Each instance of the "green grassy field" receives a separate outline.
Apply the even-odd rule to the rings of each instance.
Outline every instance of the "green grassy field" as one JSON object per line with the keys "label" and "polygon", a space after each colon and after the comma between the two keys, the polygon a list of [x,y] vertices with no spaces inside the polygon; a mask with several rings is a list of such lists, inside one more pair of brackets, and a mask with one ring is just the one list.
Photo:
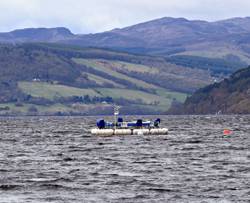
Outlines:
{"label": "green grassy field", "polygon": [[106,97],[107,96],[114,98],[122,98],[135,101],[138,100],[142,100],[144,104],[149,104],[153,105],[155,103],[159,103],[159,105],[170,105],[171,101],[171,99],[165,98],[158,95],[156,95],[148,93],[142,91],[132,90],[122,89],[104,88],[98,88],[97,90],[104,96]]}
{"label": "green grassy field", "polygon": [[31,104],[25,104],[27,103],[20,105],[22,106],[16,106],[16,104],[14,103],[2,103],[4,104],[0,104],[0,108],[9,107],[11,111],[15,111],[19,112],[24,113],[28,112],[29,108],[34,107],[39,111],[37,112],[52,112],[50,113],[57,112],[65,112],[74,110],[72,108],[62,104],[55,104],[48,106],[37,105]]}
{"label": "green grassy field", "polygon": [[115,86],[113,87],[123,88],[126,86],[117,83],[113,81],[106,79],[90,73],[85,73],[87,74],[89,79],[94,81],[98,84],[101,85],[110,84]]}
{"label": "green grassy field", "polygon": [[147,73],[154,74],[159,73],[159,70],[156,68],[143,65],[139,64],[135,64],[121,61],[110,60],[98,59],[89,59],[89,60],[94,62],[95,63],[103,64],[109,66],[111,69],[116,70],[126,70],[132,72],[136,72]]}
{"label": "green grassy field", "polygon": [[27,94],[29,94],[34,97],[41,97],[53,100],[53,98],[57,97],[80,96],[88,95],[91,96],[106,97],[108,96],[114,98],[122,98],[130,100],[138,100],[140,99],[147,104],[151,104],[155,102],[159,102],[162,106],[162,104],[168,104],[172,98],[168,98],[164,96],[161,96],[152,94],[137,90],[132,90],[117,88],[104,88],[84,89],[78,88],[61,85],[58,85],[41,82],[19,82],[18,85],[21,90]]}
{"label": "green grassy field", "polygon": [[160,89],[156,90],[157,95],[160,95],[158,96],[163,97],[169,99],[175,99],[180,102],[183,103],[186,99],[188,95],[184,93],[183,93],[168,91],[164,89]]}
{"label": "green grassy field", "polygon": [[[156,111],[167,111],[171,104],[174,98],[180,102],[184,101],[186,97],[186,94],[179,93],[175,92],[170,92],[163,89],[158,89],[157,94],[149,93],[143,91],[119,88],[102,88],[84,89],[55,84],[48,83],[42,82],[19,82],[18,86],[24,93],[29,94],[34,97],[40,97],[52,100],[57,97],[81,96],[88,95],[92,97],[96,96],[99,97],[111,97],[114,99],[121,99],[130,100],[131,103],[138,102],[142,104],[138,106]],[[25,104],[19,107],[14,104],[8,104],[11,110],[23,112],[27,112],[31,106],[35,106],[39,112],[68,112],[73,110],[72,107],[62,104],[56,104],[49,106],[41,106],[29,104]],[[5,107],[7,104],[1,104],[0,107]],[[102,78],[95,78],[101,81]]]}
{"label": "green grassy field", "polygon": [[137,90],[133,90],[118,88],[102,88],[84,89],[66,86],[64,85],[60,85],[41,82],[18,82],[18,86],[21,90],[27,94],[29,94],[34,97],[41,97],[53,100],[56,97],[82,96],[87,95],[92,97],[96,96],[101,97],[105,97],[109,96],[113,98],[123,98],[133,100],[141,99],[149,104],[159,100],[160,104],[164,104],[169,103],[170,100],[175,99],[181,102],[185,101],[187,95],[183,93],[173,92],[167,91],[163,89],[157,89],[157,95],[148,93],[141,91]]}
{"label": "green grassy field", "polygon": [[114,70],[115,69],[111,67],[113,66],[107,62],[104,63],[97,60],[88,59],[84,59],[74,58],[73,61],[79,64],[82,64],[86,66],[91,67],[99,71],[101,71],[112,76],[117,78],[126,80],[138,86],[139,87],[151,89],[156,89],[160,88],[156,86],[155,85],[144,82],[144,81],[133,78],[126,75],[118,72]]}
{"label": "green grassy field", "polygon": [[203,50],[191,51],[187,51],[176,54],[174,55],[180,55],[195,56],[211,58],[220,58],[222,59],[229,55],[233,55],[237,57],[244,62],[248,63],[249,65],[250,61],[249,56],[245,53],[240,50],[231,47],[227,48],[223,47],[215,47],[208,50]]}
{"label": "green grassy field", "polygon": [[88,95],[91,97],[97,96],[101,96],[95,90],[91,89],[84,89],[72,87],[61,85],[56,85],[47,83],[39,82],[20,82],[19,81],[18,86],[21,90],[27,94],[29,94],[34,97],[41,97],[53,100],[56,97],[62,97],[77,96],[81,96]]}

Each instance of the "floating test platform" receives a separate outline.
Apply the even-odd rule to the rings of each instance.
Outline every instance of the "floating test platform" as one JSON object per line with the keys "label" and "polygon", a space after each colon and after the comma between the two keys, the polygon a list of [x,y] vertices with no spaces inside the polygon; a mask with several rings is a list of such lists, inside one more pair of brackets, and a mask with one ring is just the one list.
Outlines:
{"label": "floating test platform", "polygon": [[138,119],[137,121],[128,122],[124,122],[122,118],[118,118],[116,122],[106,122],[106,121],[102,119],[97,121],[97,128],[95,128],[91,130],[91,134],[96,135],[108,136],[117,135],[164,135],[168,134],[168,129],[166,128],[160,128],[159,126],[161,121],[158,117],[154,122],[148,121],[143,121],[142,119]]}

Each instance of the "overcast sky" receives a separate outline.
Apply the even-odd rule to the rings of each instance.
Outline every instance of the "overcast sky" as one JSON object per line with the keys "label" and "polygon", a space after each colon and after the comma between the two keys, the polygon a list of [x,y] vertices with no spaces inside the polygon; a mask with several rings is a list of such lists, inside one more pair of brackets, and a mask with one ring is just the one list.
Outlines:
{"label": "overcast sky", "polygon": [[250,16],[250,0],[0,0],[0,32],[9,31],[14,29],[30,27],[57,27],[61,26],[69,28],[75,33],[91,33],[104,31],[119,27],[123,27],[150,20],[162,17],[184,17],[190,19],[198,19],[211,21],[234,17],[241,17]]}

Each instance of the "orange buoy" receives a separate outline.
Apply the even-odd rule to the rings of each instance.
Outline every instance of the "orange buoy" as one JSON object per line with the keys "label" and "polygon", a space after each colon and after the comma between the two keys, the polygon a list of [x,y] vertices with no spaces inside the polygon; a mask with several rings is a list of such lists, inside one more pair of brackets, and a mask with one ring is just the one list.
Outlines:
{"label": "orange buoy", "polygon": [[224,129],[223,134],[226,135],[231,135],[232,133],[232,131],[228,129]]}

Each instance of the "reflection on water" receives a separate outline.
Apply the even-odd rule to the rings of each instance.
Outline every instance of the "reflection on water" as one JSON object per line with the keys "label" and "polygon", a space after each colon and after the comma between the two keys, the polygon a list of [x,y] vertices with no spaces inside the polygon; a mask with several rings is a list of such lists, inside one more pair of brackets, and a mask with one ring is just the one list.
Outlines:
{"label": "reflection on water", "polygon": [[[62,117],[16,118],[0,118],[0,124],[1,129],[0,136],[0,202],[126,202],[250,202],[250,116],[222,116],[218,117],[198,116],[174,116],[162,117],[164,123],[170,130],[169,135],[161,136],[130,136],[100,137],[92,136],[86,131],[95,123],[96,117],[78,117],[74,118]],[[223,128],[229,128],[233,130],[233,134],[227,137],[223,137]]]}

